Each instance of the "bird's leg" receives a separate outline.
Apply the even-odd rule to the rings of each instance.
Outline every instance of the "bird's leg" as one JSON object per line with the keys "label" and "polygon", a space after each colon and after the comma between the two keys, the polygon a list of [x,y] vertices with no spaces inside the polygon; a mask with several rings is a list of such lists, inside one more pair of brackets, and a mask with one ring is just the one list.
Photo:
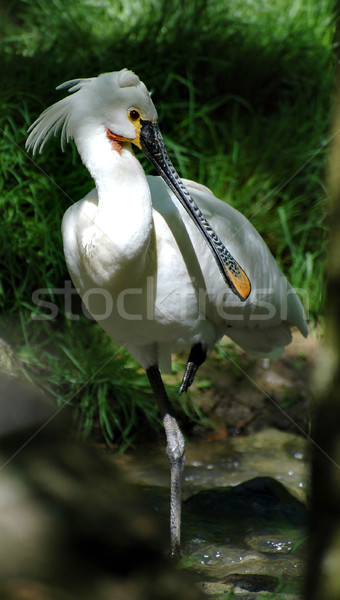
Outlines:
{"label": "bird's leg", "polygon": [[183,471],[185,459],[184,451],[185,447],[184,439],[177,422],[166,392],[159,370],[156,365],[147,369],[146,373],[155,396],[163,422],[166,434],[167,442],[167,453],[170,465],[171,477],[170,518],[170,530],[171,552],[171,556],[180,556],[181,516],[181,500]]}
{"label": "bird's leg", "polygon": [[193,382],[197,371],[200,365],[205,361],[206,357],[206,352],[203,348],[202,344],[198,343],[193,346],[190,352],[185,371],[179,391],[179,395],[187,391],[187,390]]}

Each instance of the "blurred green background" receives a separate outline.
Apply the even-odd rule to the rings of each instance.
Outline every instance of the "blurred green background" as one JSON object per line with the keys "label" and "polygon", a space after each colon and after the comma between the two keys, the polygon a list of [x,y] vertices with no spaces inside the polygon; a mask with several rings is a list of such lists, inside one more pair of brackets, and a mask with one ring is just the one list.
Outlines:
{"label": "blurred green background", "polygon": [[[98,326],[84,317],[74,322],[66,313],[62,295],[49,295],[59,308],[58,318],[48,321],[35,319],[40,309],[32,300],[33,291],[40,288],[62,288],[69,278],[63,259],[60,225],[64,210],[94,187],[72,144],[63,155],[58,141],[48,143],[42,155],[33,159],[24,150],[27,127],[46,107],[63,96],[54,88],[64,81],[128,67],[136,72],[152,92],[165,142],[181,176],[204,182],[218,196],[242,211],[262,235],[293,286],[307,291],[309,318],[316,323],[322,313],[324,295],[326,226],[324,181],[337,49],[335,30],[336,3],[325,0],[247,0],[213,1],[145,0],[140,2],[109,0],[37,0],[0,2],[0,105],[1,185],[0,275],[1,335],[13,348],[21,368],[60,401],[74,404],[77,427],[84,433],[101,428],[106,439],[127,446],[135,437],[137,422],[142,430],[157,424],[157,413],[145,376],[125,351],[119,348],[100,331]],[[152,172],[151,166],[141,157],[146,171]]]}

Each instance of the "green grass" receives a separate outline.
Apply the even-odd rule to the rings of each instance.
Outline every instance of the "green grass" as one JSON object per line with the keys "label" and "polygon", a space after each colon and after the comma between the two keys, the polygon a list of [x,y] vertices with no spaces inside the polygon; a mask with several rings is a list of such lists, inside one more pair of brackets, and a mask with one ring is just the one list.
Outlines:
{"label": "green grass", "polygon": [[100,441],[102,434],[106,442],[119,444],[122,451],[133,442],[134,429],[141,428],[144,436],[159,420],[156,406],[146,379],[139,372],[127,351],[113,343],[109,336],[104,336],[97,323],[87,330],[87,338],[86,342],[82,333],[84,326],[84,319],[75,322],[66,320],[62,331],[49,331],[45,324],[45,335],[36,340],[33,356],[30,344],[21,347],[17,356],[23,369],[27,368],[29,375],[40,382],[42,387],[59,402],[61,398],[68,405],[74,408],[75,430],[86,436],[91,433]]}
{"label": "green grass", "polygon": [[[82,430],[88,432],[99,419],[107,439],[131,442],[144,404],[151,423],[157,424],[145,378],[130,358],[116,359],[120,353],[91,322],[83,318],[80,325],[68,321],[61,300],[57,321],[45,324],[30,317],[37,309],[32,300],[33,289],[62,287],[69,277],[63,260],[60,224],[64,209],[91,189],[92,183],[73,146],[63,155],[56,140],[47,145],[43,155],[35,161],[23,151],[27,127],[47,106],[62,96],[54,89],[58,83],[77,77],[86,77],[128,66],[137,72],[152,91],[165,141],[182,176],[199,180],[244,213],[259,230],[294,287],[308,291],[308,316],[317,321],[323,308],[326,229],[324,174],[329,134],[331,101],[336,60],[334,42],[334,3],[329,0],[298,0],[287,4],[281,0],[246,0],[181,2],[172,0],[134,2],[45,0],[31,2],[12,0],[0,6],[0,71],[3,84],[0,94],[1,161],[0,202],[2,221],[0,236],[0,306],[3,316],[3,331],[28,370],[61,401],[74,397]],[[86,382],[106,360],[105,372]],[[143,161],[147,171],[153,170]]]}

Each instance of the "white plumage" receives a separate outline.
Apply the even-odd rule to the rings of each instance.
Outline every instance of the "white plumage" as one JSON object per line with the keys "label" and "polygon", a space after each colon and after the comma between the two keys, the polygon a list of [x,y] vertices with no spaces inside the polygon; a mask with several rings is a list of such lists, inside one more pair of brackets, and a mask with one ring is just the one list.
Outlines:
{"label": "white plumage", "polygon": [[[66,262],[74,284],[88,309],[110,336],[128,349],[138,362],[148,371],[157,365],[165,371],[171,368],[171,353],[201,345],[205,354],[225,333],[248,352],[276,357],[291,340],[291,326],[297,326],[303,334],[308,335],[303,308],[297,296],[281,272],[263,240],[246,218],[231,206],[215,198],[210,190],[192,181],[183,181],[186,188],[219,238],[249,279],[252,290],[243,296],[237,295],[238,275],[236,279],[236,293],[225,283],[219,267],[197,224],[188,214],[188,208],[169,186],[178,177],[169,163],[159,169],[163,177],[166,169],[168,181],[156,176],[147,176],[132,151],[131,142],[145,151],[145,128],[154,126],[158,115],[145,86],[132,71],[123,71],[103,74],[96,78],[70,81],[59,88],[68,87],[72,94],[47,109],[30,128],[27,147],[41,151],[48,138],[61,132],[62,146],[73,137],[83,162],[95,180],[96,188],[83,199],[70,207],[64,215],[62,229]],[[158,146],[153,161],[158,169]],[[173,541],[172,550],[178,551],[179,541]]]}

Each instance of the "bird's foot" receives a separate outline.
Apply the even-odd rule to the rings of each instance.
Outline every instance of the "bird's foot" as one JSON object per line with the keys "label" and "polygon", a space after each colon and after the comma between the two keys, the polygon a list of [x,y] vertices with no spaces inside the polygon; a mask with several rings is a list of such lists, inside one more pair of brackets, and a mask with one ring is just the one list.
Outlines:
{"label": "bird's foot", "polygon": [[179,395],[180,395],[184,392],[186,392],[193,382],[197,371],[198,370],[198,366],[193,363],[194,362],[188,361],[182,381],[179,390]]}
{"label": "bird's foot", "polygon": [[187,363],[185,371],[180,387],[179,392],[179,396],[184,392],[186,392],[193,382],[197,371],[200,365],[205,361],[206,357],[206,352],[203,348],[202,344],[198,343],[192,347]]}

